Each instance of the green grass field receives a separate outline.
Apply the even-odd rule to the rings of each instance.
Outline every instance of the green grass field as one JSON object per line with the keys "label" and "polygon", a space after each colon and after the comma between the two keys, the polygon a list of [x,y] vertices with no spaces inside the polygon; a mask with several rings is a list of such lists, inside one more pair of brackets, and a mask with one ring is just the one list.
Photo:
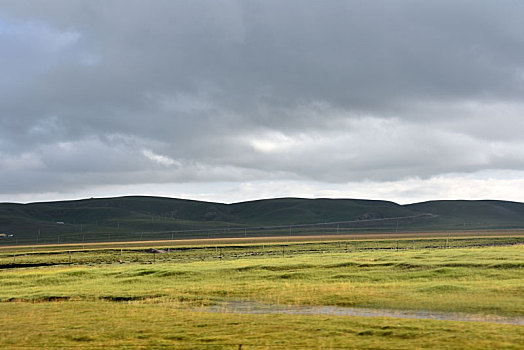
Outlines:
{"label": "green grass field", "polygon": [[[243,314],[213,312],[207,307],[229,301],[245,301],[279,305],[322,305],[384,309],[440,311],[476,314],[487,321],[493,316],[520,318],[524,317],[524,248],[521,237],[504,238],[482,237],[449,241],[442,239],[429,240],[318,242],[157,247],[167,252],[158,255],[136,247],[73,250],[52,249],[2,250],[0,254],[0,311],[4,323],[0,330],[0,347],[110,347],[149,348],[173,347],[180,348],[241,348],[464,348],[519,349],[524,341],[524,327],[520,325],[489,323],[407,319],[383,317],[356,317],[327,315]],[[14,261],[18,264],[51,264],[37,267],[8,268]]]}

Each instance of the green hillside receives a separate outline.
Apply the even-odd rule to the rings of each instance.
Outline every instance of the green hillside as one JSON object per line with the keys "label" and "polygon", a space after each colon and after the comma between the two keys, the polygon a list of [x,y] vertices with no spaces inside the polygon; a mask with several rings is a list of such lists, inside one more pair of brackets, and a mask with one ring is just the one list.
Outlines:
{"label": "green hillside", "polygon": [[473,201],[459,200],[444,200],[440,201],[431,201],[404,206],[412,211],[429,213],[437,215],[432,225],[436,227],[441,227],[447,229],[509,229],[524,228],[524,203],[506,201],[486,200]]}
{"label": "green hillside", "polygon": [[231,214],[238,218],[243,223],[249,223],[261,225],[265,224],[273,225],[286,224],[317,223],[338,221],[357,220],[367,218],[381,218],[407,216],[414,215],[412,211],[392,202],[381,201],[346,199],[312,199],[290,198],[282,198],[245,202],[232,204],[228,206]]}
{"label": "green hillside", "polygon": [[524,228],[524,203],[497,201],[434,201],[405,205],[387,201],[348,199],[317,199],[283,198],[251,201],[229,204],[170,198],[139,196],[33,203],[26,204],[0,203],[0,244],[13,243],[37,243],[150,239],[221,237],[305,234],[319,234],[426,230]]}

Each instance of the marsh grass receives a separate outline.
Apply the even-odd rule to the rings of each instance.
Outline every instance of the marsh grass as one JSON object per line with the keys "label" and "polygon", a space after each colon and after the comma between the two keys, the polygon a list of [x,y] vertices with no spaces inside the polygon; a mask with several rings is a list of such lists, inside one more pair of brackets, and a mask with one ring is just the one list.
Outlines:
{"label": "marsh grass", "polygon": [[524,315],[522,299],[524,284],[522,253],[524,245],[459,249],[390,250],[316,253],[278,256],[272,255],[261,256],[255,255],[219,260],[189,260],[174,262],[160,260],[155,263],[103,263],[91,265],[60,265],[47,267],[3,270],[0,274],[0,300],[51,300],[55,298],[78,300],[107,300],[124,301],[160,298],[210,303],[214,301],[226,299],[243,299],[271,303],[345,306],[473,312],[506,315]]}
{"label": "marsh grass", "polygon": [[85,264],[91,265],[106,264],[112,264],[122,259],[128,262],[142,263],[165,262],[184,262],[193,261],[234,259],[254,257],[270,257],[321,254],[338,252],[345,253],[364,251],[421,250],[429,250],[455,248],[468,248],[524,244],[524,236],[512,237],[453,237],[414,239],[378,239],[372,240],[360,239],[314,242],[277,242],[263,243],[247,242],[235,244],[226,244],[222,243],[181,246],[174,241],[172,246],[154,246],[159,250],[168,254],[156,254],[152,253],[151,247],[137,247],[130,243],[126,244],[113,243],[112,245],[107,244],[102,247],[91,245],[85,250],[82,245],[37,246],[29,247],[1,247],[0,252],[0,267],[6,267],[15,263],[21,265],[52,265]]}
{"label": "marsh grass", "polygon": [[[518,348],[523,336],[522,326],[443,321],[324,316],[284,315],[242,315],[195,312],[195,308],[233,300],[242,300],[281,305],[321,305],[414,310],[463,312],[490,315],[522,317],[524,313],[523,245],[471,246],[467,248],[423,248],[421,243],[414,241],[412,245],[421,244],[418,248],[396,249],[396,243],[389,242],[392,249],[345,249],[344,244],[305,243],[285,246],[281,245],[188,248],[178,251],[155,255],[155,262],[145,260],[144,255],[152,259],[152,254],[141,250],[122,250],[125,264],[119,264],[120,250],[93,250],[73,253],[74,263],[28,268],[9,268],[0,270],[0,305],[4,326],[0,330],[0,347],[35,345],[46,347],[86,344],[92,348],[97,346],[144,347],[180,346],[186,348],[197,348],[215,344],[218,349],[240,343],[254,347],[311,348],[347,347],[378,348]],[[69,257],[67,252],[33,255],[27,251],[28,262],[37,257],[44,263]]]}
{"label": "marsh grass", "polygon": [[383,318],[283,315],[267,315],[231,314],[196,312],[179,308],[168,303],[117,303],[100,301],[92,302],[81,301],[77,302],[17,303],[0,303],[0,312],[3,316],[4,325],[0,330],[0,345],[4,348],[32,348],[36,347],[53,348],[167,348],[202,349],[238,349],[241,343],[244,349],[328,349],[332,348],[387,349],[519,349],[523,339],[522,327],[487,323],[399,319]]}

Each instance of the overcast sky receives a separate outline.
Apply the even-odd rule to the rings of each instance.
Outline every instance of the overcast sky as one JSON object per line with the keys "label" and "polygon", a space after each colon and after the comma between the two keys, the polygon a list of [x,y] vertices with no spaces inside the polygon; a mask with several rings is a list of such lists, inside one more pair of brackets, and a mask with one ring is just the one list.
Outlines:
{"label": "overcast sky", "polygon": [[385,199],[405,203],[434,199],[504,199],[524,202],[524,2],[520,0],[351,1],[259,0],[187,0],[50,0],[44,1],[0,0],[0,201],[24,202],[133,194],[156,195],[226,202],[284,196]]}

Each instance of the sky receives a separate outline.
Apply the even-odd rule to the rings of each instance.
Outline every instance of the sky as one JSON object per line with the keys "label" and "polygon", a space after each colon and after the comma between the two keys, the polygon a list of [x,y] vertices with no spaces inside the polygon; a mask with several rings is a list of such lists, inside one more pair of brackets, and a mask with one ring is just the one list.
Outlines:
{"label": "sky", "polygon": [[524,201],[524,2],[520,0],[390,0],[386,1],[232,0],[46,0],[0,0],[0,202],[26,202],[126,195],[158,195],[229,203],[277,196],[381,199],[404,203],[441,199],[494,199]]}

